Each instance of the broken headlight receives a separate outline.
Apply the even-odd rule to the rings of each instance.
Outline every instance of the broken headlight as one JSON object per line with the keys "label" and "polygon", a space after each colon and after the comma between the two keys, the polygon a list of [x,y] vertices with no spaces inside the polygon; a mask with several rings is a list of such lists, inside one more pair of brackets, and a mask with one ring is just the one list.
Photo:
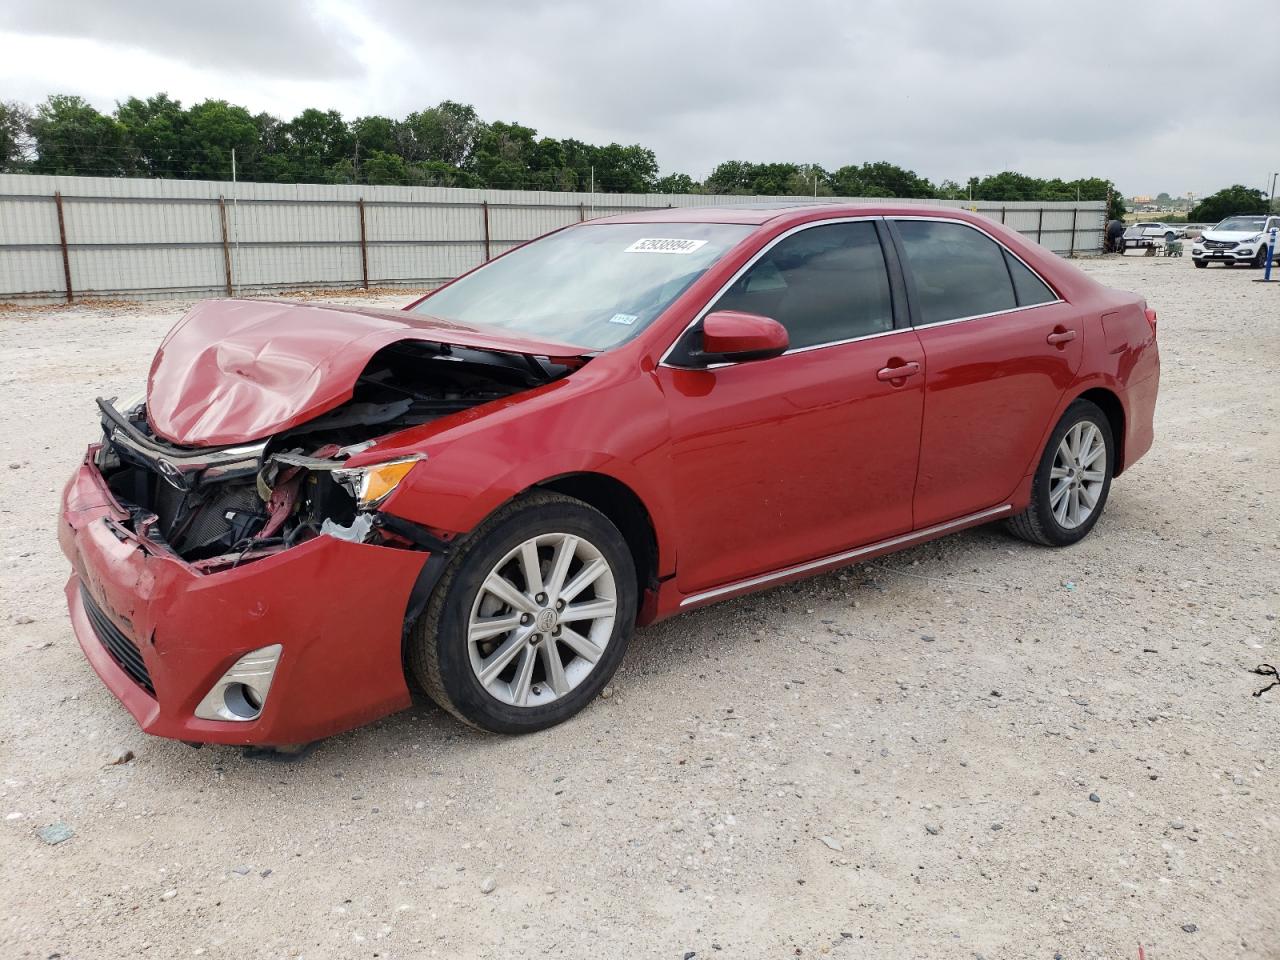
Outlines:
{"label": "broken headlight", "polygon": [[368,509],[376,506],[384,500],[424,456],[416,456],[357,468],[332,470],[332,477],[354,496],[360,509]]}

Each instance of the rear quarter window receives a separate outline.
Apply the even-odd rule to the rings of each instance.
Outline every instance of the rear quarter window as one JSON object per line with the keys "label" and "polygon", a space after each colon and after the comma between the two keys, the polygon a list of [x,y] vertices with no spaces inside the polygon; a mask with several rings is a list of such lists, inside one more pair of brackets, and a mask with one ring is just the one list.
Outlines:
{"label": "rear quarter window", "polygon": [[1005,249],[1004,254],[1013,283],[1018,306],[1022,307],[1053,302],[1058,299],[1055,293],[1030,269]]}

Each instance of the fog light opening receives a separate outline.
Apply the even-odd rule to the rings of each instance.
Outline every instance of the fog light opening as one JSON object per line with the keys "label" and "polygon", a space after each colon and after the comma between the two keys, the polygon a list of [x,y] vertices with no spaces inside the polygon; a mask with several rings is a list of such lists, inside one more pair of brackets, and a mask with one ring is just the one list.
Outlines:
{"label": "fog light opening", "polygon": [[236,682],[227,685],[224,689],[223,698],[225,708],[238,719],[249,720],[255,719],[261,712],[262,706],[262,700],[255,690],[245,684]]}
{"label": "fog light opening", "polygon": [[244,722],[257,720],[262,713],[282,651],[281,644],[274,644],[245,654],[214,684],[196,708],[195,715],[199,719]]}

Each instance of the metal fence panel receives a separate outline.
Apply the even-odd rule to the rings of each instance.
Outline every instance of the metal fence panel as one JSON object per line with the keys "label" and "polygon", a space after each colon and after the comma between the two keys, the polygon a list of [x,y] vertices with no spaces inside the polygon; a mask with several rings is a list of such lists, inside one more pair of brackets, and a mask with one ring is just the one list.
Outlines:
{"label": "metal fence panel", "polygon": [[[537,236],[578,221],[649,208],[728,205],[765,201],[801,203],[810,198],[707,195],[616,195],[428,187],[247,183],[40,176],[0,174],[0,300],[68,300],[67,273],[74,297],[130,297],[226,295],[229,284],[235,292],[263,292],[316,287],[433,286]],[[1101,201],[1067,203],[903,200],[898,205],[931,204],[969,209],[1003,223],[1062,255],[1088,255],[1100,252],[1106,205]],[[831,202],[850,202],[858,198],[819,198]]]}

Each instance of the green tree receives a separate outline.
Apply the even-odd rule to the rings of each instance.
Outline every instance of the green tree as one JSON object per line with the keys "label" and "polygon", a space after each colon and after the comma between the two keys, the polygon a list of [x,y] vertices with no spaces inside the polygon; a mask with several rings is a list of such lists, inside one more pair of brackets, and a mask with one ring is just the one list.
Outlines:
{"label": "green tree", "polygon": [[[340,113],[336,110],[324,111],[308,108],[282,127],[290,169],[295,182],[321,183],[333,180],[333,169],[340,164],[354,164],[355,139]],[[353,180],[353,172],[345,175],[342,179]]]}
{"label": "green tree", "polygon": [[1189,213],[1189,221],[1208,223],[1215,223],[1235,214],[1255,214],[1268,212],[1268,197],[1260,190],[1252,189],[1240,184],[1235,184],[1202,199]]}
{"label": "green tree", "polygon": [[410,169],[402,156],[375,149],[360,165],[360,181],[371,185],[402,185],[410,182]]}
{"label": "green tree", "polygon": [[180,102],[172,99],[165,93],[160,93],[143,100],[134,96],[116,106],[115,117],[122,127],[139,165],[139,173],[154,177],[180,176],[184,160],[183,151],[188,147],[185,130],[187,118]]}
{"label": "green tree", "polygon": [[594,158],[595,182],[598,190],[617,193],[641,193],[648,192],[657,178],[658,165],[653,151],[638,145],[623,146],[615,143],[596,149]]}
{"label": "green tree", "polygon": [[52,95],[39,106],[27,126],[37,155],[30,167],[33,173],[91,176],[122,176],[135,172],[134,156],[129,146],[125,127],[112,117],[104,115],[78,96]]}
{"label": "green tree", "polygon": [[1010,171],[1005,171],[998,174],[981,178],[974,186],[973,195],[974,199],[992,201],[1030,201],[1041,199],[1043,182],[1029,176]]}
{"label": "green tree", "polygon": [[722,162],[715,167],[704,182],[705,189],[711,194],[732,194],[748,192],[753,178],[752,171],[755,165],[748,162],[732,160]]}
{"label": "green tree", "polygon": [[472,106],[446,100],[434,107],[410,114],[404,122],[406,137],[401,150],[406,159],[412,161],[438,161],[460,168],[467,164],[485,126],[480,120]]}
{"label": "green tree", "polygon": [[681,173],[673,173],[658,179],[654,184],[654,191],[659,193],[678,194],[693,194],[702,192],[700,184],[687,174]]}
{"label": "green tree", "polygon": [[398,154],[405,135],[400,122],[381,116],[374,115],[358,118],[350,124],[350,132],[355,141],[360,157],[370,157],[377,152],[388,154]]}
{"label": "green tree", "polygon": [[519,124],[499,121],[486,125],[480,133],[470,154],[466,169],[475,175],[483,185],[497,188],[524,189],[532,186],[530,176],[537,153],[536,130]]}
{"label": "green tree", "polygon": [[186,176],[193,179],[225,180],[231,177],[231,159],[233,149],[244,179],[275,179],[264,174],[263,166],[267,157],[257,149],[259,142],[259,125],[246,109],[221,100],[207,100],[191,107],[187,115],[185,161]]}
{"label": "green tree", "polygon": [[27,131],[31,120],[31,112],[25,105],[14,101],[0,103],[0,172],[20,172],[27,166],[29,148]]}
{"label": "green tree", "polygon": [[864,163],[859,169],[858,176],[861,181],[876,192],[872,195],[890,197],[927,198],[935,197],[937,193],[936,189],[930,181],[917,175],[914,171],[905,169],[894,164],[882,161],[871,163]]}

